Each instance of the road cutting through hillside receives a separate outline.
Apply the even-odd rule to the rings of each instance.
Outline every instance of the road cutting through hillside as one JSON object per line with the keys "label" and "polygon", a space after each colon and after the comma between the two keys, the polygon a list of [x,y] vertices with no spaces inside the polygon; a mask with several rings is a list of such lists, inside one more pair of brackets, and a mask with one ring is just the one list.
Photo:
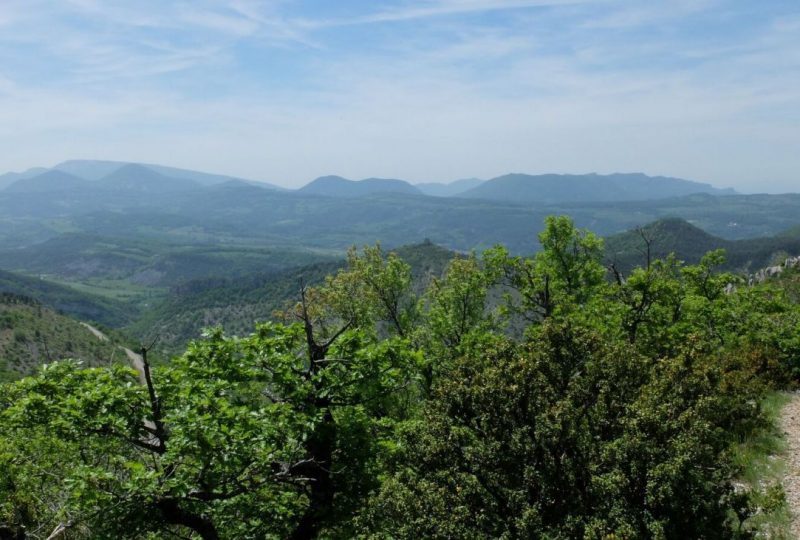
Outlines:
{"label": "road cutting through hillside", "polygon": [[[145,385],[144,366],[143,359],[141,355],[128,348],[120,346],[120,347],[125,353],[132,366],[137,372],[141,383]],[[86,323],[80,323],[85,327],[97,338],[102,341],[109,341],[109,338],[100,330]]]}

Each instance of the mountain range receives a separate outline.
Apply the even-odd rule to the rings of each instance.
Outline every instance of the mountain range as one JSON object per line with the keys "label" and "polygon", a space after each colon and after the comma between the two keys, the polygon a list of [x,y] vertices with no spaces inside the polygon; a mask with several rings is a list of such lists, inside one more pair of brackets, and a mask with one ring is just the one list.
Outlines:
{"label": "mountain range", "polygon": [[624,174],[618,173],[608,175],[590,174],[578,175],[560,174],[529,175],[514,173],[494,178],[459,194],[459,197],[504,201],[550,203],[577,202],[612,202],[653,200],[684,196],[699,193],[718,195],[732,195],[736,192],[731,189],[719,189],[707,184],[670,177],[652,177],[639,173]]}
{"label": "mountain range", "polygon": [[514,173],[486,180],[466,179],[448,183],[425,183],[414,185],[404,180],[371,178],[356,181],[337,176],[326,176],[318,178],[299,189],[298,193],[344,198],[352,198],[381,193],[466,198],[521,203],[608,202],[657,200],[700,193],[716,195],[732,195],[736,192],[731,189],[719,189],[708,184],[668,177],[651,177],[641,173],[600,175],[596,174],[573,175],[561,174],[530,175]]}
{"label": "mountain range", "polygon": [[[320,177],[293,191],[299,194],[344,198],[352,198],[389,193],[409,195],[465,198],[522,203],[608,202],[655,200],[701,193],[717,195],[736,194],[732,189],[719,189],[708,184],[668,177],[651,177],[640,173],[600,175],[547,174],[533,175],[513,173],[486,180],[472,178],[446,183],[423,183],[415,185],[401,179],[368,178],[356,181],[333,175]],[[59,164],[49,169],[37,167],[21,173],[7,173],[0,176],[0,190],[10,193],[59,193],[103,189],[119,192],[160,193],[177,192],[223,185],[247,185],[278,190],[284,189],[272,184],[160,165],[103,161],[71,160]]]}
{"label": "mountain range", "polygon": [[153,164],[94,160],[70,160],[58,164],[50,168],[35,167],[23,172],[12,172],[0,175],[0,191],[16,184],[16,189],[27,190],[24,186],[27,182],[42,183],[38,178],[44,176],[45,181],[49,181],[53,187],[57,186],[59,176],[51,173],[62,173],[68,176],[60,176],[63,180],[78,178],[88,182],[102,185],[108,182],[120,181],[120,177],[135,181],[141,177],[142,182],[150,184],[153,179],[175,186],[193,187],[218,185],[233,181],[278,190],[284,189],[266,182],[260,182],[229,176]]}
{"label": "mountain range", "polygon": [[[44,171],[39,169],[3,176],[7,188],[0,190],[0,250],[10,262],[23,254],[9,251],[33,246],[66,235],[87,235],[178,245],[270,247],[341,251],[351,245],[382,241],[388,248],[428,240],[453,250],[466,251],[503,243],[518,254],[537,250],[536,232],[547,214],[570,214],[579,226],[607,235],[670,216],[685,218],[712,234],[731,240],[772,235],[799,224],[800,195],[741,195],[695,182],[639,175],[508,175],[482,182],[473,179],[446,184],[416,186],[400,180],[372,179],[352,181],[339,177],[321,178],[298,190],[279,189],[247,180],[134,163],[70,161]],[[573,186],[593,185],[584,191]],[[648,200],[630,200],[648,195]],[[0,267],[15,268],[7,262]]]}

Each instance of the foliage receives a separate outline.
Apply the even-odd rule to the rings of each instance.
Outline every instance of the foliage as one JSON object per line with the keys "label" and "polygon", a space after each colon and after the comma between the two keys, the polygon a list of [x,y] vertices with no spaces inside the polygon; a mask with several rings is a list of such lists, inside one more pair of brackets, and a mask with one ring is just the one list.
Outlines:
{"label": "foliage", "polygon": [[59,314],[28,297],[4,293],[0,293],[0,375],[0,379],[14,379],[34,373],[42,364],[69,358],[78,359],[91,366],[100,365],[123,359],[125,353],[119,349],[120,338],[115,332],[110,332],[112,340],[100,340],[87,327],[68,317]]}
{"label": "foliage", "polygon": [[[172,289],[167,297],[157,302],[138,320],[127,328],[129,332],[145,341],[150,341],[155,336],[159,336],[159,346],[171,353],[179,354],[190,340],[198,337],[203,327],[222,325],[228,332],[235,335],[245,335],[251,331],[254,323],[273,319],[273,313],[284,306],[287,301],[296,298],[301,285],[316,286],[325,282],[326,277],[344,267],[346,261],[318,263],[275,273],[260,273],[238,278],[213,278],[190,281]],[[455,254],[428,242],[418,245],[401,247],[391,251],[411,266],[412,287],[416,295],[425,290],[432,277],[439,277]]]}
{"label": "foliage", "polygon": [[552,217],[539,237],[543,250],[532,257],[516,257],[502,247],[452,260],[444,272],[421,272],[378,245],[349,252],[347,265],[321,282],[299,284],[299,298],[283,305],[278,322],[260,323],[247,338],[227,337],[217,328],[168,365],[151,370],[145,358],[142,385],[132,370],[115,366],[85,369],[67,361],[0,389],[0,523],[37,539],[63,524],[76,537],[144,538],[195,534],[205,538],[747,538],[758,533],[756,505],[780,498],[733,489],[743,464],[735,458],[737,445],[769,425],[760,405],[766,389],[786,384],[796,376],[800,351],[797,340],[798,310],[784,291],[772,285],[751,288],[719,270],[725,254],[712,251],[693,266],[671,257],[657,258],[626,276],[618,272],[605,279],[602,241],[564,217]]}
{"label": "foliage", "polygon": [[731,465],[719,461],[736,434],[729,427],[753,418],[755,411],[746,405],[750,396],[724,388],[725,368],[695,359],[693,351],[673,360],[659,361],[641,356],[625,343],[609,347],[591,333],[547,321],[541,337],[519,347],[505,346],[481,358],[465,358],[443,379],[423,414],[401,432],[401,450],[391,457],[391,473],[361,519],[368,536],[406,538],[580,538],[628,537],[688,538],[724,536],[725,504],[720,504],[730,493]]}
{"label": "foliage", "polygon": [[710,234],[683,219],[677,218],[665,218],[631,230],[606,237],[606,260],[614,263],[621,272],[628,273],[638,266],[646,266],[647,252],[645,241],[650,242],[650,255],[652,259],[667,258],[672,252],[679,259],[691,264],[696,264],[707,252],[718,249],[725,249],[726,255],[724,269],[732,271],[747,271],[751,272],[764,267],[782,263],[787,253],[792,254],[800,253],[800,234],[788,231],[779,235],[754,238],[742,238],[733,240]]}
{"label": "foliage", "polygon": [[0,270],[0,293],[7,293],[30,297],[53,309],[83,320],[92,321],[109,326],[118,327],[130,322],[137,311],[121,302],[77,291],[68,287],[37,278]]}

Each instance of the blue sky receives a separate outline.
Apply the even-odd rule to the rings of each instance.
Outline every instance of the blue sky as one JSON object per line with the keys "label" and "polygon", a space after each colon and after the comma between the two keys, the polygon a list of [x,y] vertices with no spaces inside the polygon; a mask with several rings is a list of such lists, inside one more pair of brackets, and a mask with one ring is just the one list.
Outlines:
{"label": "blue sky", "polygon": [[293,186],[324,174],[393,177],[419,182],[494,176],[508,172],[642,172],[691,178],[746,191],[800,191],[800,3],[796,0],[585,0],[308,0],[191,0],[0,0],[0,173],[77,158],[152,162],[242,176]]}

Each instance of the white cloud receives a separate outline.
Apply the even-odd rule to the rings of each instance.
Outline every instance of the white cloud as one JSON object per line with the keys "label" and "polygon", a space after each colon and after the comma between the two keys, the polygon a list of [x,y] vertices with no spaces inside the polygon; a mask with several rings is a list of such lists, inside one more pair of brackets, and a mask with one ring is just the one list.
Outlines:
{"label": "white cloud", "polygon": [[602,1],[603,0],[434,0],[425,2],[411,2],[405,5],[364,15],[347,18],[308,20],[302,21],[302,26],[310,28],[358,25],[378,23],[398,22],[444,16],[528,8],[560,6]]}
{"label": "white cloud", "polygon": [[[51,63],[64,74],[50,83],[5,65],[0,78],[0,147],[11,149],[0,162],[0,169],[18,169],[79,157],[147,161],[203,169],[296,185],[320,174],[403,177],[417,181],[476,176],[487,177],[511,171],[608,172],[630,170],[689,177],[745,189],[768,176],[773,190],[789,189],[800,162],[792,143],[800,139],[800,45],[797,38],[798,19],[782,18],[739,39],[713,42],[660,35],[637,43],[625,42],[616,31],[697,16],[688,1],[642,9],[631,2],[594,2],[451,0],[420,2],[350,18],[301,19],[282,2],[247,1],[156,4],[75,0],[54,13],[33,2],[23,26],[0,34],[0,60],[23,49]],[[282,72],[243,73],[236,49],[243,42],[257,60],[299,58],[296,80]],[[379,28],[384,40],[374,46],[330,44],[326,32],[345,38],[359,29],[337,25],[416,21]],[[550,5],[555,9],[514,12],[502,26],[465,21],[452,15]],[[69,25],[61,15],[66,8],[92,28]],[[430,25],[415,24],[421,18],[431,18]],[[0,20],[12,10],[0,8]]]}

